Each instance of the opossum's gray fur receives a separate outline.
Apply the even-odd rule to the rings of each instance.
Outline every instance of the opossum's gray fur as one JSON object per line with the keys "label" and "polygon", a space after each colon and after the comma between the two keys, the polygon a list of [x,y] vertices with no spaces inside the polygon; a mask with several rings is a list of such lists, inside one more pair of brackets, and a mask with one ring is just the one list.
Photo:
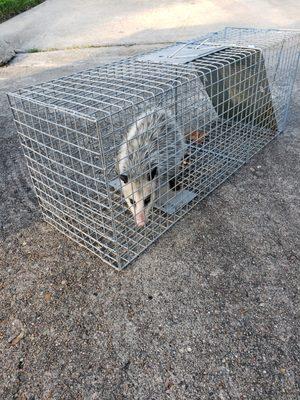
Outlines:
{"label": "opossum's gray fur", "polygon": [[120,174],[126,174],[129,181],[143,179],[152,168],[156,166],[158,170],[158,177],[161,183],[165,182],[174,176],[180,164],[185,152],[186,147],[184,138],[184,134],[176,122],[175,116],[171,111],[162,109],[150,109],[137,117],[137,122],[133,124],[127,133],[124,141],[120,149],[118,159],[118,170]]}
{"label": "opossum's gray fur", "polygon": [[122,183],[122,188],[124,196],[129,208],[134,216],[138,226],[144,226],[146,222],[148,213],[157,197],[159,189],[176,176],[186,149],[183,132],[177,123],[174,114],[169,110],[157,109],[150,109],[137,117],[137,121],[130,127],[121,146],[118,156],[118,169]]}

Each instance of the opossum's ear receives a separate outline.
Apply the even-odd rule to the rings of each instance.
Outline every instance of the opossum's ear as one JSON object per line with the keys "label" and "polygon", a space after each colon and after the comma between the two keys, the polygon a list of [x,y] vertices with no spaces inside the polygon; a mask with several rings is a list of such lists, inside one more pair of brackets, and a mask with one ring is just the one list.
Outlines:
{"label": "opossum's ear", "polygon": [[128,183],[128,176],[124,174],[122,174],[118,177],[126,184]]}
{"label": "opossum's ear", "polygon": [[157,166],[153,167],[155,168],[152,168],[151,172],[149,173],[147,177],[148,181],[153,180],[154,178],[157,174]]}

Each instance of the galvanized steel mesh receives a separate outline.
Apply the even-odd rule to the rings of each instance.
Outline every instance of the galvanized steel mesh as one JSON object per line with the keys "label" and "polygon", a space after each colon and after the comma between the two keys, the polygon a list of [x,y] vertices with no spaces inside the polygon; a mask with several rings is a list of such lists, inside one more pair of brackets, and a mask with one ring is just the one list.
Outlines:
{"label": "galvanized steel mesh", "polygon": [[[117,269],[125,267],[180,218],[246,162],[284,129],[286,125],[289,105],[299,57],[300,34],[294,31],[227,28],[221,31],[180,45],[201,47],[204,43],[225,48],[183,64],[161,62],[141,61],[141,57],[134,57],[71,75],[9,94],[9,99],[33,184],[46,221]],[[117,166],[120,147],[129,129],[136,124],[142,113],[150,114],[154,110],[162,110],[173,116],[186,141],[185,155],[178,167],[176,178],[176,188],[158,189],[145,226],[137,228],[134,217],[128,208],[118,180]]]}

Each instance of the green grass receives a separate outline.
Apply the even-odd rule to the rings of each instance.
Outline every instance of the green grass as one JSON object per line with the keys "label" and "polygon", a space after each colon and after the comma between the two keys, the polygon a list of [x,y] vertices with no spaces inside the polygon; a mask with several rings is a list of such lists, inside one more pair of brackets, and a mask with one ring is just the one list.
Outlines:
{"label": "green grass", "polygon": [[27,50],[27,53],[34,53],[39,52],[39,49],[35,48],[31,48]]}
{"label": "green grass", "polygon": [[20,13],[39,4],[45,0],[0,0],[0,23],[14,16],[15,15]]}

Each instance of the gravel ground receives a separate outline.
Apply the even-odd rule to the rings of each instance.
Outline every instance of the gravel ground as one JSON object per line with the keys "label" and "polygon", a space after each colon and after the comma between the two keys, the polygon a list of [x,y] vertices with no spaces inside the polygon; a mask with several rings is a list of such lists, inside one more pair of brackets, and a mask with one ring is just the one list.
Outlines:
{"label": "gravel ground", "polygon": [[[299,107],[300,82],[298,82],[291,123],[287,131],[191,212],[124,272],[116,272],[43,222],[30,182],[4,93],[15,88],[64,75],[79,69],[99,64],[99,57],[116,57],[112,49],[88,49],[83,51],[57,52],[21,56],[9,66],[1,70],[2,83],[0,97],[0,205],[1,219],[0,278],[0,399],[41,400],[90,400],[231,399],[299,399],[299,338],[298,334],[300,239],[299,176],[300,172]],[[122,49],[117,52],[132,53],[135,49]]]}

